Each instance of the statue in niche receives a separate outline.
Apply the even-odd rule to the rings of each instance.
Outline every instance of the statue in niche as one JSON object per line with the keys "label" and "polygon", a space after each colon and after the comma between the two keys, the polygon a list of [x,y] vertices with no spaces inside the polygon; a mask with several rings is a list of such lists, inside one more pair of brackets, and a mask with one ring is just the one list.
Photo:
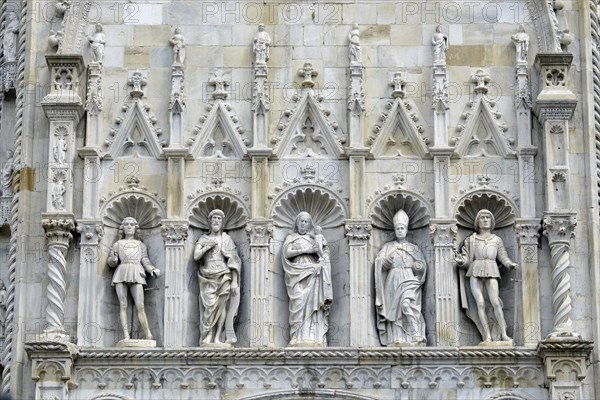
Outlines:
{"label": "statue in niche", "polygon": [[255,58],[255,64],[265,64],[269,59],[269,52],[271,43],[271,39],[269,35],[265,30],[265,24],[258,24],[258,32],[255,36],[253,40],[253,50]]}
{"label": "statue in niche", "polygon": [[0,278],[0,337],[5,337],[6,321],[7,296],[6,288],[2,280]]}
{"label": "statue in niche", "polygon": [[328,318],[333,296],[332,291],[331,268],[327,243],[318,226],[314,226],[311,215],[307,212],[300,212],[296,218],[293,228],[293,232],[289,234],[284,241],[282,262],[285,274],[285,280],[289,300],[290,346],[327,346],[326,335],[328,329]]}
{"label": "statue in niche", "polygon": [[9,149],[6,153],[7,159],[3,166],[2,171],[2,196],[13,196],[13,174],[15,169],[13,159],[13,151]]}
{"label": "statue in niche", "polygon": [[19,22],[17,16],[15,12],[9,12],[6,17],[6,24],[5,31],[3,39],[3,53],[5,62],[12,62],[16,61],[17,49],[17,42],[19,30]]}
{"label": "statue in niche", "polygon": [[57,210],[64,210],[65,207],[64,202],[64,194],[66,193],[66,189],[64,185],[64,179],[58,179],[55,183],[54,188],[53,186],[51,197],[52,195],[52,203],[53,207]]}
{"label": "statue in niche", "polygon": [[[492,232],[495,225],[495,218],[489,210],[483,209],[476,214],[474,225],[476,232],[466,238],[461,251],[455,255],[455,261],[460,268],[467,269],[466,275],[469,279],[471,292],[476,302],[478,321],[475,321],[482,336],[484,343],[489,343],[493,341],[512,342],[511,338],[507,335],[507,329],[502,308],[503,304],[499,296],[499,284],[500,274],[497,261],[506,267],[512,269],[518,269],[519,265],[511,261],[504,246],[503,240]],[[492,308],[499,332],[490,326],[487,314],[484,293],[486,293]],[[464,296],[462,300],[463,308],[468,309],[468,305]]]}
{"label": "statue in niche", "polygon": [[172,36],[169,41],[173,48],[173,64],[183,64],[185,60],[186,53],[185,46],[185,39],[181,32],[181,28],[176,27]]}
{"label": "statue in niche", "polygon": [[359,29],[358,24],[354,23],[353,27],[348,36],[349,42],[349,59],[351,64],[361,64],[362,62],[360,43],[360,33]]}
{"label": "statue in niche", "polygon": [[[210,228],[210,232],[200,237],[195,246],[194,253],[194,260],[201,261],[198,272],[199,290],[199,299],[203,309],[201,325],[201,345],[231,345],[237,341],[233,326],[233,322],[238,310],[240,299],[240,291],[239,287],[241,267],[241,263],[235,244],[229,235],[223,232],[223,221],[225,216],[222,210],[214,209],[208,214],[208,221]],[[226,338],[223,342],[223,333]]]}
{"label": "statue in niche", "polygon": [[101,24],[97,23],[95,27],[94,33],[89,36],[88,39],[92,53],[92,61],[102,64],[104,55],[105,39],[105,35],[103,32],[103,28]]}
{"label": "statue in niche", "polygon": [[529,45],[529,35],[525,31],[524,25],[523,27],[522,23],[519,27],[519,31],[515,34],[511,36],[511,38],[515,46],[516,50],[517,62],[526,62],[528,53]]}
{"label": "statue in niche", "polygon": [[432,42],[434,49],[434,64],[446,64],[446,56],[448,49],[448,39],[446,35],[442,33],[442,29],[441,25],[438,25],[432,38]]}
{"label": "statue in niche", "polygon": [[393,216],[394,229],[396,240],[386,243],[375,258],[375,272],[377,323],[381,345],[387,346],[418,345],[426,345],[425,327],[425,321],[421,311],[422,305],[422,287],[425,281],[426,273],[426,264],[424,256],[418,246],[407,241],[406,236],[408,232],[409,216],[401,209]]}
{"label": "statue in niche", "polygon": [[128,302],[128,292],[131,293],[137,312],[138,320],[147,340],[153,340],[145,311],[144,300],[144,287],[146,283],[146,275],[159,277],[161,273],[159,269],[153,266],[147,254],[147,247],[138,237],[139,225],[133,217],[125,217],[119,228],[119,233],[122,238],[113,245],[108,258],[108,265],[112,268],[116,267],[111,284],[115,286],[120,306],[120,319],[125,341],[131,340],[127,314]]}

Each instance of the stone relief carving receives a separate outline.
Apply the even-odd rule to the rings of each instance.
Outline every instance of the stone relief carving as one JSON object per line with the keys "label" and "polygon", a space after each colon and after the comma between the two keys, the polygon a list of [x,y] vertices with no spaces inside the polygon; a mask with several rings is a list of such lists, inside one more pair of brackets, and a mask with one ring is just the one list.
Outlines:
{"label": "stone relief carving", "polygon": [[269,35],[265,30],[265,24],[258,24],[258,31],[253,40],[253,47],[254,59],[255,65],[264,64],[269,60],[270,55],[270,51],[271,39]]}
{"label": "stone relief carving", "polygon": [[375,276],[376,297],[375,302],[377,313],[377,325],[381,344],[385,346],[426,345],[425,330],[425,321],[421,311],[422,299],[422,289],[426,276],[426,265],[424,256],[418,246],[407,241],[406,236],[408,232],[409,216],[402,210],[398,210],[393,219],[396,240],[386,243],[376,257],[374,270]]}
{"label": "stone relief carving", "polygon": [[349,43],[349,59],[351,65],[362,64],[362,59],[360,41],[360,33],[359,29],[358,24],[355,23],[352,29],[348,35]]}
{"label": "stone relief carving", "polygon": [[433,54],[434,64],[439,64],[446,65],[446,55],[449,47],[448,42],[448,38],[442,31],[441,25],[438,25],[432,38],[433,50]]}
{"label": "stone relief carving", "polygon": [[12,62],[16,61],[17,55],[17,44],[19,29],[19,22],[17,16],[15,12],[9,12],[6,17],[6,25],[3,40],[3,54],[5,62]]}
{"label": "stone relief carving", "polygon": [[[483,338],[482,344],[489,344],[493,342],[512,344],[512,340],[506,333],[507,328],[502,307],[502,302],[499,295],[498,279],[501,279],[497,261],[506,267],[512,269],[518,269],[519,265],[510,260],[501,238],[491,232],[495,226],[495,217],[489,210],[483,209],[476,214],[474,225],[475,232],[466,239],[459,253],[455,254],[455,261],[461,269],[468,269],[465,276],[469,279],[470,289],[476,303],[477,313],[476,318],[473,318]],[[497,327],[491,325],[489,313],[486,309],[485,292],[492,307]],[[463,309],[469,308],[465,287],[461,287],[461,300]],[[461,285],[466,284],[461,278]]]}
{"label": "stone relief carving", "polygon": [[173,36],[168,40],[173,48],[173,64],[183,64],[185,60],[186,53],[185,44],[185,39],[181,32],[181,28],[175,27]]}
{"label": "stone relief carving", "polygon": [[2,168],[2,196],[13,196],[13,176],[15,168],[14,169],[13,155],[13,151],[9,149],[6,153],[7,159]]}
{"label": "stone relief carving", "polygon": [[[237,338],[233,326],[234,319],[237,314],[240,301],[240,284],[241,263],[235,244],[229,235],[223,232],[225,214],[220,209],[213,209],[208,216],[208,221],[210,228],[210,232],[200,237],[195,246],[193,260],[201,261],[198,270],[199,298],[203,311],[201,321],[201,345],[231,345],[237,342]],[[222,341],[224,333],[226,340]]]}
{"label": "stone relief carving", "polygon": [[[138,222],[133,217],[128,217],[123,220],[119,229],[119,233],[122,238],[115,243],[112,247],[107,260],[109,266],[116,269],[113,276],[112,283],[116,290],[120,306],[120,319],[125,338],[116,345],[120,347],[136,346],[147,347],[154,347],[156,344],[150,331],[144,304],[144,286],[146,286],[146,275],[160,277],[161,273],[159,269],[153,266],[148,256],[146,245],[138,238],[139,232]],[[130,340],[130,327],[127,314],[129,293],[131,293],[137,312],[138,320],[144,332],[145,340]]]}
{"label": "stone relief carving", "polygon": [[290,234],[286,237],[283,247],[282,261],[289,300],[290,346],[327,347],[327,340],[326,336],[329,324],[329,311],[333,298],[329,252],[326,239],[322,234],[320,227],[314,225],[311,215],[307,212],[301,212],[297,216]]}
{"label": "stone relief carving", "polygon": [[100,23],[96,23],[94,27],[94,32],[88,36],[88,43],[89,41],[92,57],[92,61],[101,64],[103,63],[104,55],[104,49],[106,42],[105,35],[103,32],[103,27]]}

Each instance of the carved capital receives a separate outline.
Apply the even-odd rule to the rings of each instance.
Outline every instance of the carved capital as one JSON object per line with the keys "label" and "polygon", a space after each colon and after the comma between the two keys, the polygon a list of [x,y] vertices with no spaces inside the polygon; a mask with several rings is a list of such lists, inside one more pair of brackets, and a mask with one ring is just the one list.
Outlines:
{"label": "carved capital", "polygon": [[186,240],[188,235],[189,223],[186,221],[176,220],[178,221],[166,221],[162,220],[161,233],[166,245],[182,245],[185,240]]}
{"label": "carved capital", "polygon": [[351,244],[361,244],[365,243],[369,240],[371,236],[372,226],[370,220],[346,220],[345,231],[345,236],[347,237]]}
{"label": "carved capital", "polygon": [[53,215],[49,214],[42,214],[42,226],[45,231],[45,235],[49,246],[57,245],[68,246],[72,238],[72,232],[75,228],[75,222],[72,215],[64,214],[57,214]]}
{"label": "carved capital", "polygon": [[80,232],[80,244],[85,245],[97,245],[104,234],[104,229],[101,220],[78,220],[76,229],[79,234]]}
{"label": "carved capital", "polygon": [[250,246],[267,246],[272,238],[273,229],[273,225],[272,221],[267,220],[263,221],[252,221],[246,225],[245,229],[250,239]]}
{"label": "carved capital", "polygon": [[541,225],[533,223],[519,223],[515,225],[515,229],[519,245],[537,245],[540,236],[539,232]]}
{"label": "carved capital", "polygon": [[433,244],[436,247],[454,247],[455,245],[457,231],[457,227],[455,223],[443,223],[432,223],[430,226],[430,234],[432,238]]}
{"label": "carved capital", "polygon": [[557,243],[563,243],[568,245],[571,238],[574,237],[574,229],[577,223],[576,213],[545,213],[543,220],[543,234],[548,238],[550,245]]}

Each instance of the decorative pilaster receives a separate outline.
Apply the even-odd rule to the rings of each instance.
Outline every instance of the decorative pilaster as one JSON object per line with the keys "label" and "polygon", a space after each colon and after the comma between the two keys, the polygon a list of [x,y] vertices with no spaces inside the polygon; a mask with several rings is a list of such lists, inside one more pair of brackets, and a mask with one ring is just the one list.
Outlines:
{"label": "decorative pilaster", "polygon": [[577,223],[576,213],[569,213],[545,212],[543,222],[543,233],[548,239],[550,247],[552,272],[552,306],[554,316],[552,330],[548,338],[580,338],[580,335],[573,330],[573,324],[571,318],[572,305],[571,288],[571,280],[569,272],[570,264],[570,240],[574,235],[574,229]]}
{"label": "decorative pilaster", "polygon": [[432,108],[434,111],[434,148],[443,148],[448,147],[448,114],[449,106],[448,85],[446,59],[446,54],[448,47],[448,40],[441,30],[441,26],[438,26],[432,38],[434,58],[434,63],[432,68],[433,74]]}
{"label": "decorative pilaster", "polygon": [[256,219],[247,224],[245,229],[249,236],[250,242],[250,258],[252,267],[250,273],[250,293],[251,297],[250,314],[250,325],[248,332],[251,332],[250,339],[250,347],[256,346],[261,347],[267,346],[272,347],[274,343],[274,339],[270,333],[270,327],[268,326],[271,321],[271,306],[270,299],[272,294],[268,271],[270,262],[270,242],[272,238],[273,230],[273,224],[272,220]]}
{"label": "decorative pilaster", "polygon": [[25,349],[33,363],[31,367],[32,373],[31,377],[35,384],[35,400],[42,400],[50,399],[54,400],[67,400],[69,397],[69,390],[72,384],[74,362],[77,357],[78,351],[77,347],[68,343],[42,342],[25,343]]}
{"label": "decorative pilaster", "polygon": [[80,235],[80,256],[79,279],[79,288],[77,346],[92,346],[99,340],[102,333],[100,327],[97,323],[98,319],[98,302],[94,300],[97,298],[98,267],[101,251],[99,247],[99,243],[104,233],[103,225],[101,220],[87,219],[81,219],[77,221],[77,231]]}
{"label": "decorative pilaster", "polygon": [[593,348],[593,342],[570,338],[561,340],[553,339],[547,339],[540,343],[538,347],[538,352],[544,363],[544,370],[546,377],[546,384],[550,390],[550,398],[553,400],[583,400],[582,385],[582,381],[586,378],[589,359],[589,356]]}
{"label": "decorative pilaster", "polygon": [[435,255],[434,259],[435,283],[435,298],[437,322],[435,327],[436,331],[436,346],[458,346],[460,337],[459,323],[460,301],[458,290],[459,284],[457,280],[458,276],[456,264],[454,261],[454,252],[456,248],[456,240],[457,228],[454,220],[442,219],[432,219],[430,222],[430,233],[434,248]]}
{"label": "decorative pilaster", "polygon": [[66,293],[66,286],[65,279],[67,272],[67,265],[66,256],[72,237],[72,232],[75,227],[75,222],[72,214],[65,214],[47,213],[42,215],[42,225],[46,233],[48,256],[48,279],[46,317],[47,326],[42,335],[41,339],[48,340],[69,341],[69,337],[64,327],[64,312]]}
{"label": "decorative pilaster", "polygon": [[[519,219],[515,227],[517,240],[518,240],[521,283],[520,281],[515,283],[515,290],[520,283],[522,290],[521,297],[522,301],[523,313],[521,332],[525,346],[536,346],[541,338],[540,303],[538,260],[538,244],[540,236],[539,232],[541,228],[537,219]],[[516,336],[518,325],[513,328],[515,331],[514,336]]]}
{"label": "decorative pilaster", "polygon": [[165,245],[165,285],[164,330],[164,347],[176,348],[185,346],[185,329],[187,310],[183,295],[186,282],[185,275],[186,256],[184,247],[188,234],[189,223],[185,220],[180,220],[170,219],[162,221],[161,231]]}
{"label": "decorative pilaster", "polygon": [[67,265],[66,256],[70,245],[75,224],[73,213],[73,166],[76,158],[75,145],[75,130],[83,114],[83,103],[81,99],[80,84],[83,68],[83,61],[81,55],[47,55],[46,60],[50,70],[51,92],[42,99],[42,106],[49,120],[48,173],[49,182],[47,191],[46,212],[42,214],[42,225],[45,231],[48,245],[48,278],[46,318],[48,326],[39,340],[49,340],[70,341],[64,327],[64,307],[66,292],[65,278],[67,273]]}
{"label": "decorative pilaster", "polygon": [[103,120],[102,113],[103,107],[102,84],[102,72],[103,74],[102,64],[95,62],[91,62],[88,67],[87,94],[85,108],[87,112],[86,137],[86,147],[100,148],[101,144],[100,136],[103,132]]}
{"label": "decorative pilaster", "polygon": [[373,280],[372,273],[372,268],[368,268],[368,243],[371,235],[372,227],[369,220],[361,219],[350,219],[345,221],[345,234],[348,239],[349,245],[349,267],[350,277],[349,281],[351,293],[351,300],[350,308],[352,311],[350,315],[350,346],[355,347],[365,347],[374,345],[368,339],[377,335],[373,333],[370,337],[369,332],[375,326],[364,321],[375,321],[373,301],[371,294],[371,289]]}

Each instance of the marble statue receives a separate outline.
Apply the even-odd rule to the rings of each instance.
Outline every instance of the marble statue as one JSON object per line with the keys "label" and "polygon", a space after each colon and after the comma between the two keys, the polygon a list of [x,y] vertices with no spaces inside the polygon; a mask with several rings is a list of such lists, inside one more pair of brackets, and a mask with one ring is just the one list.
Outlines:
{"label": "marble statue", "polygon": [[333,296],[332,291],[331,268],[327,243],[319,228],[314,226],[311,215],[306,212],[301,212],[297,216],[291,233],[286,238],[283,245],[283,265],[289,302],[290,346],[327,346],[326,334],[328,330],[328,318]]}
{"label": "marble statue", "polygon": [[6,24],[5,31],[3,39],[3,53],[5,62],[11,62],[16,61],[17,51],[17,42],[19,30],[19,22],[17,16],[15,12],[8,12],[6,19]]}
{"label": "marble statue", "polygon": [[406,236],[408,232],[409,216],[402,209],[395,214],[393,220],[396,240],[386,243],[375,258],[375,272],[377,324],[381,344],[385,346],[420,345],[426,345],[425,322],[421,309],[422,303],[422,287],[425,281],[426,273],[426,264],[424,256],[418,246],[407,241]]}
{"label": "marble statue", "polygon": [[0,280],[0,338],[5,337],[6,327],[6,319],[7,293],[6,288],[2,280]]}
{"label": "marble statue", "polygon": [[[209,213],[208,218],[210,232],[200,237],[195,246],[194,253],[194,260],[201,261],[198,272],[199,290],[199,299],[203,310],[201,324],[201,345],[231,345],[237,341],[233,328],[233,322],[238,310],[240,298],[240,291],[239,287],[241,267],[241,261],[237,252],[236,246],[230,236],[223,232],[224,212],[218,209],[214,209]],[[223,333],[227,337],[223,342]]]}
{"label": "marble statue", "polygon": [[523,27],[522,23],[519,27],[519,31],[515,34],[511,36],[511,38],[516,48],[517,62],[526,62],[528,53],[529,45],[529,35],[525,31],[524,25]]}
{"label": "marble statue", "polygon": [[362,63],[361,51],[360,44],[360,33],[359,29],[358,24],[354,24],[353,27],[348,36],[349,42],[349,58],[351,64],[358,64]]}
{"label": "marble statue", "polygon": [[441,25],[438,25],[432,38],[432,43],[434,47],[434,64],[446,64],[446,56],[448,49],[448,39],[446,35],[442,33],[442,29]]}
{"label": "marble statue", "polygon": [[271,39],[269,35],[265,30],[265,24],[258,24],[258,32],[253,40],[253,49],[255,60],[255,64],[265,64],[269,59],[269,52],[271,43]]}
{"label": "marble statue", "polygon": [[88,38],[92,52],[92,61],[102,64],[104,56],[104,48],[106,43],[102,25],[98,22],[95,26],[95,31]]}
{"label": "marble statue", "polygon": [[185,60],[186,53],[185,46],[185,39],[181,32],[181,28],[176,27],[172,36],[169,41],[173,48],[173,64],[183,64]]}
{"label": "marble statue", "polygon": [[13,177],[14,171],[13,154],[13,150],[9,150],[5,153],[7,158],[2,168],[2,196],[9,196],[13,195]]}
{"label": "marble statue", "polygon": [[[495,225],[495,220],[493,215],[489,210],[483,209],[476,214],[474,225],[476,232],[466,238],[461,251],[455,255],[455,261],[460,268],[467,269],[466,275],[469,279],[470,287],[477,309],[478,327],[485,344],[496,340],[498,335],[501,342],[508,342],[512,340],[506,333],[507,328],[502,308],[503,304],[499,296],[499,288],[498,281],[500,277],[498,262],[510,269],[518,269],[519,265],[511,261],[504,246],[503,240],[492,232]],[[493,309],[493,313],[499,330],[499,335],[491,329],[487,312],[484,291]],[[463,308],[468,308],[468,304],[463,300]]]}
{"label": "marble statue", "polygon": [[153,340],[145,311],[144,300],[144,287],[146,283],[146,275],[158,277],[162,274],[160,270],[153,266],[147,254],[147,247],[138,237],[139,225],[133,217],[125,217],[122,222],[119,229],[119,233],[122,238],[112,246],[108,259],[108,265],[112,268],[116,267],[111,284],[115,286],[120,305],[120,319],[126,342],[130,339],[127,311],[128,305],[128,291],[132,295],[137,312],[138,319],[145,336],[145,340]]}

